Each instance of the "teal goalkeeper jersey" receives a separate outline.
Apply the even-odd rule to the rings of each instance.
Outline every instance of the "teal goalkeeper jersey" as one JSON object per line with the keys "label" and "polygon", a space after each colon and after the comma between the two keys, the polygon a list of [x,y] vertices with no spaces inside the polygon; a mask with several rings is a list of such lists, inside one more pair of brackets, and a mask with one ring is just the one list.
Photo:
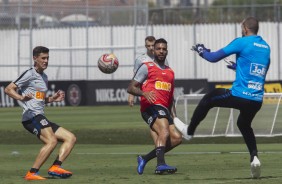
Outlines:
{"label": "teal goalkeeper jersey", "polygon": [[235,96],[251,100],[259,101],[263,101],[264,87],[266,75],[270,64],[270,48],[268,44],[263,40],[261,36],[253,35],[252,36],[248,36],[237,38],[225,47],[222,49],[226,55],[236,54],[236,61],[237,65],[236,70],[236,78],[233,84],[231,89],[232,91],[232,95]]}

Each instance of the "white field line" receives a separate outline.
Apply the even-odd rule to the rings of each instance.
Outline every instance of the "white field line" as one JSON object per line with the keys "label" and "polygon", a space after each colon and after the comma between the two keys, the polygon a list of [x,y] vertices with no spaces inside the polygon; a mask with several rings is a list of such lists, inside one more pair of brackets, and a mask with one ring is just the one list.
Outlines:
{"label": "white field line", "polygon": [[[184,152],[168,153],[168,155],[190,155],[207,154],[248,154],[248,152],[210,152],[206,151],[208,152]],[[81,155],[136,155],[145,154],[147,153],[133,152],[116,152],[108,153],[110,152],[105,153],[99,152],[91,152],[85,153],[79,152],[74,154]],[[262,151],[264,152],[259,152],[259,154],[282,154],[282,151]]]}

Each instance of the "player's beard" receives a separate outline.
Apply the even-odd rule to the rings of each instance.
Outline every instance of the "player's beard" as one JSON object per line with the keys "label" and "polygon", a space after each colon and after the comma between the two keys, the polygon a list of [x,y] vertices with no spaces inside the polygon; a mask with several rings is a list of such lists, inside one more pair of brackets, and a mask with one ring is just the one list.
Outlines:
{"label": "player's beard", "polygon": [[165,62],[166,56],[164,56],[160,58],[157,56],[155,56],[155,60],[160,64],[163,65]]}

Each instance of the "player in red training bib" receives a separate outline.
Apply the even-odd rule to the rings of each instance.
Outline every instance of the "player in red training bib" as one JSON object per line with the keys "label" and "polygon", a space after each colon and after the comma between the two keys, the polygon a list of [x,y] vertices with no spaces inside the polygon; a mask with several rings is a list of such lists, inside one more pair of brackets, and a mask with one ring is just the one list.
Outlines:
{"label": "player in red training bib", "polygon": [[155,141],[155,149],[145,155],[139,155],[137,159],[138,164],[137,169],[138,174],[143,174],[145,166],[151,159],[157,157],[157,166],[155,172],[156,174],[171,173],[171,174],[176,172],[177,168],[166,164],[164,156],[166,151],[167,152],[182,143],[182,135],[178,132],[173,123],[173,119],[176,115],[173,96],[174,86],[174,73],[172,69],[165,64],[166,57],[168,52],[166,39],[157,39],[154,44],[154,61],[145,63],[136,71],[135,75],[131,81],[128,88],[128,93],[137,96],[141,96],[141,116],[150,127],[152,131],[156,132],[157,138]]}

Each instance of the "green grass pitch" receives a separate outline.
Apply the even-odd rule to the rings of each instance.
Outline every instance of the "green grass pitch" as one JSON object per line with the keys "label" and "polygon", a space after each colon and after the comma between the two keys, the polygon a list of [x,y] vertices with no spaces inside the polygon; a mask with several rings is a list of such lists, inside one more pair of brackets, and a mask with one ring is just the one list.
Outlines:
{"label": "green grass pitch", "polygon": [[[155,175],[154,172],[156,161],[155,159],[148,163],[146,167],[143,175],[138,175],[136,171],[136,155],[150,151],[153,147],[148,131],[148,127],[142,121],[139,111],[139,107],[130,108],[126,106],[103,106],[99,107],[46,107],[46,116],[51,120],[74,132],[78,138],[78,142],[72,153],[62,166],[67,169],[73,171],[74,175],[69,179],[56,179],[50,178],[45,181],[35,181],[34,183],[70,184],[97,183],[115,184],[148,183],[189,183],[193,184],[244,183],[281,183],[282,177],[282,161],[281,163],[282,149],[281,144],[275,142],[280,139],[274,139],[266,141],[262,139],[258,139],[258,146],[260,153],[260,159],[262,163],[262,177],[258,180],[254,180],[250,178],[250,171],[249,156],[245,145],[240,138],[222,138],[203,140],[200,138],[196,138],[190,143],[185,142],[181,145],[170,152],[166,157],[167,163],[178,168],[178,173],[171,175]],[[0,183],[10,184],[31,183],[24,181],[23,177],[31,166],[41,146],[40,141],[35,138],[24,130],[20,122],[21,112],[21,108],[0,108],[0,115],[1,119],[0,128]],[[42,176],[48,177],[47,172],[48,168],[56,157],[57,148],[40,170]]]}

